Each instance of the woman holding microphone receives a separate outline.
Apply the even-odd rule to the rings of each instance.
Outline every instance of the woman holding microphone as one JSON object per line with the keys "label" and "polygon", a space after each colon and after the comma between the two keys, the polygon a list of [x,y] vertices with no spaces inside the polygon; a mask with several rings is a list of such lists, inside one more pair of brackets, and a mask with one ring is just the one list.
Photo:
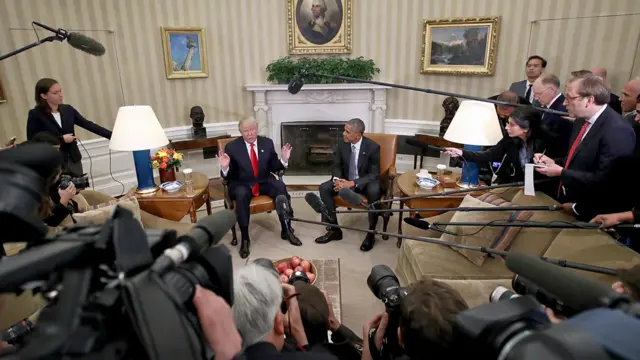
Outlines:
{"label": "woman holding microphone", "polygon": [[456,148],[444,148],[443,153],[453,157],[461,157],[465,161],[477,163],[494,163],[491,167],[493,174],[492,183],[501,184],[524,181],[524,169],[526,164],[532,163],[533,154],[544,152],[546,145],[545,136],[541,127],[541,112],[530,107],[519,107],[512,111],[505,127],[508,134],[494,146],[484,151],[468,151]]}
{"label": "woman holding microphone", "polygon": [[37,133],[44,132],[49,132],[59,137],[62,143],[60,150],[63,154],[66,167],[75,176],[81,176],[83,172],[81,160],[82,156],[76,142],[75,129],[75,124],[93,133],[108,139],[110,139],[112,132],[86,119],[71,105],[63,104],[63,98],[61,86],[56,80],[48,78],[43,78],[36,83],[35,90],[35,101],[36,105],[33,109],[29,111],[27,123],[27,140],[31,140]]}

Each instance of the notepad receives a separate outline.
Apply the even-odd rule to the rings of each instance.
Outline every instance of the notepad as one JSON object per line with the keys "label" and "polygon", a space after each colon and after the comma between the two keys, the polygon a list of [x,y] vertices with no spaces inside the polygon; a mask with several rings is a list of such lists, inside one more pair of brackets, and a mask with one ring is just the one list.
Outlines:
{"label": "notepad", "polygon": [[534,179],[534,164],[526,164],[525,167],[525,175],[524,194],[528,196],[535,196]]}

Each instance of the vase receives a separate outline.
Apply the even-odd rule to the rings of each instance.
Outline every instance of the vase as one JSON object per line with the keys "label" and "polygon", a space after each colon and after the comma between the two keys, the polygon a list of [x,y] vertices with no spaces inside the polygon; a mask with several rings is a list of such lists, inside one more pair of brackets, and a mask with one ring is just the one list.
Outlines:
{"label": "vase", "polygon": [[175,169],[171,168],[173,169],[159,169],[160,183],[163,183],[176,180],[175,171]]}

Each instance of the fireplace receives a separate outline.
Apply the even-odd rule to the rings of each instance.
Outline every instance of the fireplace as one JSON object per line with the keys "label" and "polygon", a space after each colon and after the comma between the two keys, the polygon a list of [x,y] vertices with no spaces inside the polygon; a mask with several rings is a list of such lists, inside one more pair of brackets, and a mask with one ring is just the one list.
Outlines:
{"label": "fireplace", "polygon": [[344,121],[306,121],[302,122],[283,122],[281,125],[281,144],[291,144],[293,148],[286,173],[289,175],[294,175],[298,176],[305,175],[330,175],[333,162],[337,147],[343,140]]}

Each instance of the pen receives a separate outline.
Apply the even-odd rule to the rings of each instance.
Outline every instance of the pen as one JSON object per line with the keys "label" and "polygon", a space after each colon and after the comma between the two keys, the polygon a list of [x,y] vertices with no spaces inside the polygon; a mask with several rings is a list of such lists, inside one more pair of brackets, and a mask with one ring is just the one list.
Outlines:
{"label": "pen", "polygon": [[[546,147],[541,154],[540,157],[541,159],[542,155],[543,157],[546,151]],[[538,162],[534,156],[534,163],[538,163]]]}

